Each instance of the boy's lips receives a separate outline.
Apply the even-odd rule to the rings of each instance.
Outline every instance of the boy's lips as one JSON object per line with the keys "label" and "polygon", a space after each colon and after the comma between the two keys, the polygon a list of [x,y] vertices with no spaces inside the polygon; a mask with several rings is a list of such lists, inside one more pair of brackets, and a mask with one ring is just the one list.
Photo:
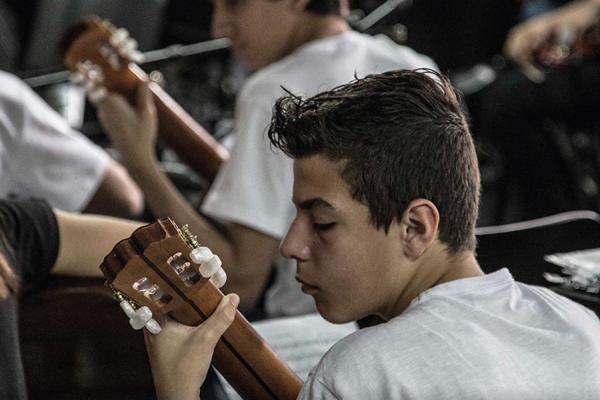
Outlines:
{"label": "boy's lips", "polygon": [[296,274],[295,278],[302,286],[301,290],[305,293],[308,294],[313,294],[319,291],[319,287],[315,285],[309,283],[304,280],[297,275]]}

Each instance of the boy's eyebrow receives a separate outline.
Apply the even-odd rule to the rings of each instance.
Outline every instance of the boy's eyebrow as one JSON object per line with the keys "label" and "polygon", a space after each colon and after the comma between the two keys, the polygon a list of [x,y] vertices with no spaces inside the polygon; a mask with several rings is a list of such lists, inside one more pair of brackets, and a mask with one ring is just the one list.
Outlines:
{"label": "boy's eyebrow", "polygon": [[334,207],[329,203],[321,198],[313,198],[301,202],[298,205],[299,208],[305,210],[310,210],[319,207],[323,207],[328,209],[332,211],[335,211],[335,207]]}

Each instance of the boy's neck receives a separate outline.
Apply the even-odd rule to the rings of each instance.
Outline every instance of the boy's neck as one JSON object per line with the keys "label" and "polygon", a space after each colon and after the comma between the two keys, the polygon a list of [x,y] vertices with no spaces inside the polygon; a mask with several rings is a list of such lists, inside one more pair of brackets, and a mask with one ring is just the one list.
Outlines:
{"label": "boy's neck", "polygon": [[484,275],[472,251],[467,251],[452,255],[448,253],[446,248],[442,247],[432,251],[425,259],[416,266],[412,277],[401,292],[391,308],[383,315],[384,319],[388,320],[401,314],[418,295],[427,290],[442,283],[465,278],[480,276]]}

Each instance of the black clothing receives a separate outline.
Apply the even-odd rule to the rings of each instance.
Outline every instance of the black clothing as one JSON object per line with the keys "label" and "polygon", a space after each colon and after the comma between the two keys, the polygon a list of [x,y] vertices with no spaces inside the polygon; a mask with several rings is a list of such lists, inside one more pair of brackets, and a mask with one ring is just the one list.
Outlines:
{"label": "black clothing", "polygon": [[569,210],[586,207],[578,201],[573,180],[561,155],[561,149],[550,127],[557,123],[572,129],[586,128],[600,120],[597,113],[600,102],[600,60],[590,60],[579,64],[555,69],[548,72],[544,81],[536,84],[530,80],[517,69],[505,72],[485,91],[482,105],[481,124],[482,134],[498,146],[504,159],[506,176],[512,182],[517,184],[521,199],[520,213],[516,219],[530,219]]}
{"label": "black clothing", "polygon": [[[59,235],[57,222],[53,211],[45,202],[37,200],[15,201],[0,201],[0,250],[5,256],[10,265],[19,278],[20,286],[40,283],[44,281],[55,262],[58,255],[59,243]],[[19,344],[18,319],[18,294],[10,296],[7,300],[0,301],[0,399],[23,400],[27,398],[27,394]]]}

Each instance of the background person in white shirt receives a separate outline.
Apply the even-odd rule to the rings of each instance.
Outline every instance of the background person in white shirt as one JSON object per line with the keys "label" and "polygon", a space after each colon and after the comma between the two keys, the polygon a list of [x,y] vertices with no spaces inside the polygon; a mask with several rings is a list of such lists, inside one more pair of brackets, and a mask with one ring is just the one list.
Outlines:
{"label": "background person in white shirt", "polygon": [[[269,136],[274,145],[295,159],[293,201],[298,211],[281,246],[282,254],[297,261],[296,276],[304,292],[312,296],[321,315],[331,322],[342,323],[377,314],[387,322],[353,333],[335,345],[312,371],[299,397],[303,399],[525,399],[596,399],[600,397],[600,322],[593,312],[545,288],[516,283],[506,269],[485,276],[476,259],[474,230],[478,211],[480,179],[474,144],[456,96],[448,81],[434,71],[401,71],[372,75],[307,99],[292,95],[277,101]],[[199,385],[208,367],[214,345],[230,323],[239,297],[229,294],[211,318],[197,328],[163,320],[164,332],[147,340],[157,394],[160,399],[198,399]]]}
{"label": "background person in white shirt", "polygon": [[70,212],[82,212],[105,214],[124,217],[137,217],[143,212],[144,202],[142,193],[123,167],[111,158],[105,151],[79,132],[72,129],[64,118],[56,112],[28,86],[16,76],[0,71],[0,198],[24,198],[35,197],[45,199],[53,207]]}
{"label": "background person in white shirt", "polygon": [[[153,153],[156,131],[153,104],[142,92],[141,107],[133,110],[122,97],[113,95],[99,105],[99,116],[107,132],[123,156],[123,162],[142,189],[153,212],[158,216],[169,216],[180,224],[189,224],[201,242],[221,257],[228,276],[225,291],[240,293],[243,310],[256,308],[264,297],[266,316],[295,315],[314,311],[314,304],[300,292],[300,285],[294,280],[292,263],[278,256],[278,245],[294,215],[294,210],[290,202],[292,183],[292,160],[270,146],[266,134],[274,101],[284,94],[283,86],[299,94],[307,96],[349,81],[354,77],[399,68],[435,67],[433,61],[383,36],[373,37],[352,31],[343,17],[339,0],[215,0],[212,24],[213,37],[227,36],[231,39],[234,53],[246,67],[255,72],[248,80],[237,97],[235,108],[235,143],[229,162],[222,167],[202,206],[202,212],[227,224],[227,236],[216,230],[193,209],[161,172]],[[268,285],[275,264],[276,270],[273,282]]]}

